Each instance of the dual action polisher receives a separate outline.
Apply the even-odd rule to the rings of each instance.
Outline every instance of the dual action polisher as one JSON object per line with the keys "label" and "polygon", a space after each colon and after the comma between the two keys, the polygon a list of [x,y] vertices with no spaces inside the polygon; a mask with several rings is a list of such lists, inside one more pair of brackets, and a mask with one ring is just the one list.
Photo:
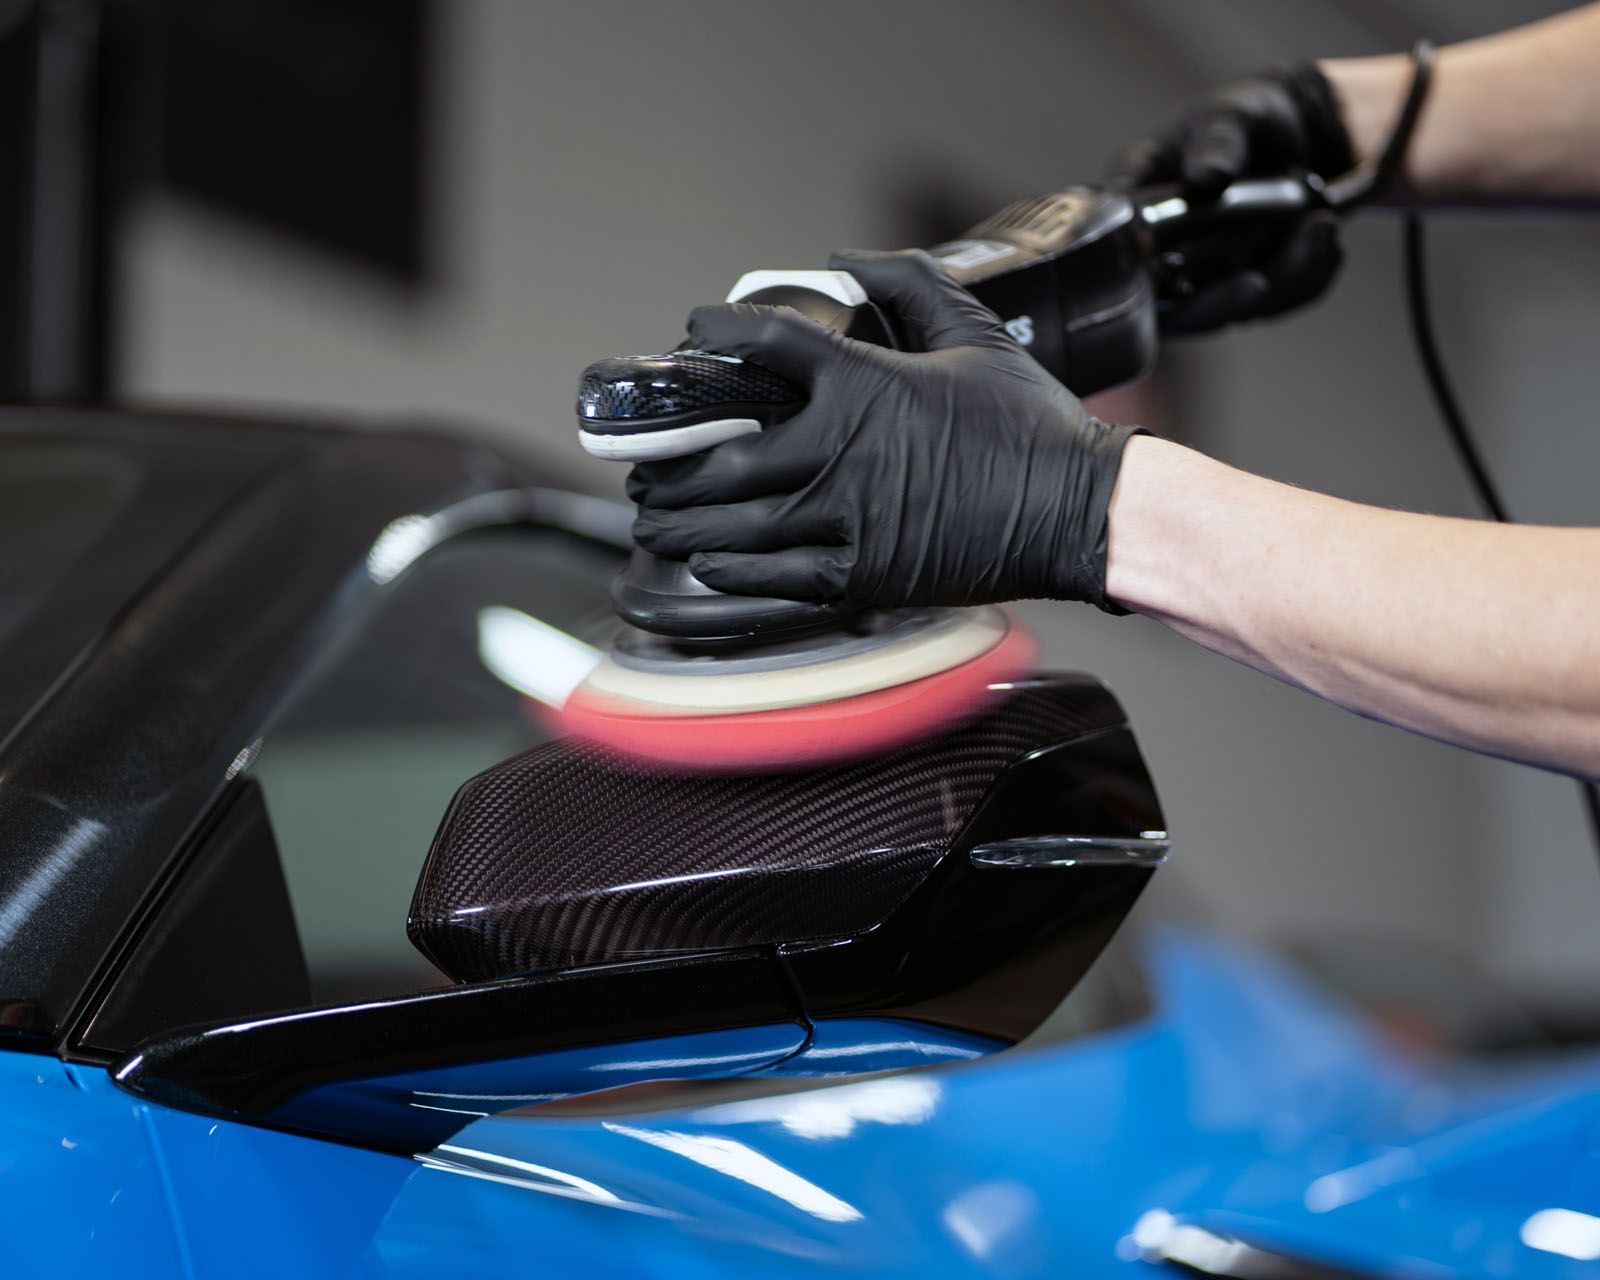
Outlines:
{"label": "dual action polisher", "polygon": [[[1031,661],[1034,644],[1009,613],[998,608],[855,610],[832,604],[746,597],[717,592],[698,581],[686,566],[635,548],[611,595],[623,625],[606,656],[568,698],[561,715],[568,732],[626,754],[698,769],[759,769],[831,762],[880,752],[920,738],[984,710]],[[1314,178],[1288,178],[1239,182],[1202,207],[1168,191],[1125,195],[1084,186],[1015,203],[929,254],[1001,318],[1008,332],[1050,372],[1081,397],[1142,376],[1155,360],[1160,311],[1233,266],[1254,260],[1301,215],[1328,204]],[[805,404],[802,391],[765,368],[719,353],[682,348],[660,355],[604,359],[583,371],[577,399],[580,444],[594,456],[633,463],[685,456],[748,433],[778,429]],[[908,349],[898,318],[874,305],[846,271],[758,270],[741,277],[726,301],[789,306],[851,338]]]}

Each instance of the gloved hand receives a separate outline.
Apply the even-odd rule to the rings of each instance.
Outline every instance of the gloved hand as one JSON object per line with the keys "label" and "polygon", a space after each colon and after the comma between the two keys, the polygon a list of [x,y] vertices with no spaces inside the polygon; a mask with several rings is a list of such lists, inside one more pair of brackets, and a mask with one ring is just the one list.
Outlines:
{"label": "gloved hand", "polygon": [[1137,429],[1102,424],[1006,334],[997,317],[957,284],[924,252],[835,254],[830,265],[851,272],[873,299],[900,316],[920,352],[898,352],[845,338],[790,309],[738,304],[699,308],[689,317],[689,337],[696,348],[750,359],[805,388],[809,404],[784,424],[684,458],[636,465],[628,480],[629,495],[642,506],[634,530],[638,544],[663,557],[686,559],[700,581],[723,592],[865,606],[963,605],[1030,597],[1086,600],[1104,606],[1108,510],[1125,443]]}
{"label": "gloved hand", "polygon": [[[1279,175],[1296,168],[1330,179],[1346,173],[1357,161],[1333,86],[1313,63],[1287,69],[1269,71],[1223,85],[1200,100],[1163,131],[1128,146],[1110,165],[1110,183],[1122,189],[1175,182],[1193,199],[1208,200],[1237,178]],[[1276,315],[1312,301],[1328,287],[1342,262],[1337,220],[1328,212],[1313,212],[1257,263],[1214,281],[1163,318],[1163,331],[1175,334],[1209,331],[1230,323]]]}

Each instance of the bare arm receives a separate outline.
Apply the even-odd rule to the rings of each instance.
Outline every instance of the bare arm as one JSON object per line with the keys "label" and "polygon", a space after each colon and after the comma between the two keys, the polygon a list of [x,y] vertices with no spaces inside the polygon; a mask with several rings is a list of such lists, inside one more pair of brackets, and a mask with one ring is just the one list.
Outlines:
{"label": "bare arm", "polygon": [[[1600,204],[1600,4],[1591,4],[1530,25],[1442,49],[1437,58],[1433,86],[1408,154],[1401,200],[1425,204]],[[1358,155],[1371,156],[1384,142],[1411,72],[1408,56],[1394,55],[1374,58],[1328,60],[1318,64],[1333,85]]]}
{"label": "bare arm", "polygon": [[1111,511],[1107,595],[1226,655],[1355,711],[1453,743],[1591,779],[1600,778],[1600,529],[1502,526],[1365,507],[1256,477],[1159,438],[1141,436],[1129,442]]}

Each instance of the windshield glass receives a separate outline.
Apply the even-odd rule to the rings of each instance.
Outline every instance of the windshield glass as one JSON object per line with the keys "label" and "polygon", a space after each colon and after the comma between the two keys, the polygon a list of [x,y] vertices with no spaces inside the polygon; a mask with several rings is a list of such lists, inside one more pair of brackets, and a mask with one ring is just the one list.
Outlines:
{"label": "windshield glass", "polygon": [[423,557],[394,582],[375,612],[328,659],[271,730],[249,771],[261,782],[314,995],[318,1003],[366,998],[449,982],[412,946],[404,930],[412,894],[430,842],[457,788],[473,774],[550,738],[544,709],[509,683],[494,658],[496,636],[509,619],[531,619],[562,632],[594,639],[614,626],[607,588],[621,562],[618,553],[557,532],[515,528],[458,537]]}

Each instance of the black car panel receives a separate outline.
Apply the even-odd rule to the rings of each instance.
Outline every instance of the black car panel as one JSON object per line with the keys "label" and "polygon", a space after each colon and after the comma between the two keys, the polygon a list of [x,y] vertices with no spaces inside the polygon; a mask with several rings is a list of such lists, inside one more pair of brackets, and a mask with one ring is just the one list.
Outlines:
{"label": "black car panel", "polygon": [[[47,1046],[76,1018],[131,921],[137,918],[183,840],[203,816],[313,656],[382,586],[367,571],[367,558],[387,526],[407,516],[428,516],[478,494],[506,489],[519,479],[508,464],[483,447],[419,435],[285,433],[286,447],[239,490],[217,478],[223,507],[177,556],[157,570],[49,691],[47,702],[0,746],[0,825],[9,835],[0,855],[0,1034],[18,1047]],[[195,457],[207,456],[208,432],[195,423]],[[226,438],[232,425],[212,429]]]}

